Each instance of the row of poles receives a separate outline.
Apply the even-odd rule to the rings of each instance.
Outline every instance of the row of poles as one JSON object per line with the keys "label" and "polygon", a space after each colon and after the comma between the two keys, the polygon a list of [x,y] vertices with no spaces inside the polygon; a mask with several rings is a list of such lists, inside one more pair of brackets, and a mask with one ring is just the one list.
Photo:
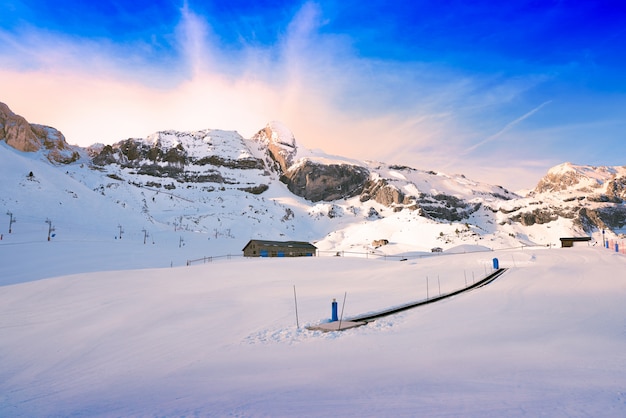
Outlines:
{"label": "row of poles", "polygon": [[[48,228],[47,241],[51,241],[51,238],[55,236],[55,228],[52,223],[51,219],[46,219],[45,223],[48,224]],[[9,226],[8,233],[11,234],[12,232],[12,226],[17,220],[13,213],[10,210],[6,213],[9,217]],[[118,225],[117,227],[119,231],[116,235],[116,240],[118,237],[121,241],[124,231],[121,225]],[[143,243],[146,244],[147,238],[151,236],[148,231],[144,228],[141,232],[143,232]],[[181,235],[179,242],[179,247],[184,246],[184,241]],[[0,239],[2,239],[2,235],[0,235]]]}
{"label": "row of poles", "polygon": [[613,250],[618,253],[626,254],[626,247],[623,242],[624,241],[619,241],[615,239],[606,239],[605,236],[605,230],[602,230],[602,232],[604,248],[608,249]]}
{"label": "row of poles", "polygon": [[611,240],[606,240],[605,243],[605,248],[609,249],[622,254],[626,254],[626,245],[624,245],[623,241]]}
{"label": "row of poles", "polygon": [[[331,303],[331,322],[339,322],[338,329],[341,329],[341,325],[343,317],[346,299],[347,297],[347,290],[344,295],[341,312],[341,315],[338,315],[338,303],[334,297]],[[295,306],[295,312],[297,328],[299,329],[298,304],[297,299],[296,286],[293,285],[294,302]],[[429,277],[426,275],[426,300],[430,299],[429,281]],[[497,258],[493,258],[493,265],[494,269],[499,268],[499,262]],[[438,275],[437,279],[439,294],[441,297],[441,285],[440,280]],[[468,287],[466,271],[464,270],[465,287]],[[472,270],[472,283],[475,283],[475,278],[474,273]]]}
{"label": "row of poles", "polygon": [[[53,232],[55,231],[54,225],[53,227],[52,222],[50,219],[46,219],[45,223],[48,224],[48,228],[47,241],[50,241],[52,236],[53,238],[54,236]],[[11,211],[7,211],[7,213],[6,213],[9,217],[9,226],[8,233],[11,234],[12,232],[12,226],[17,220],[13,213]],[[2,239],[2,235],[0,233],[0,239]]]}

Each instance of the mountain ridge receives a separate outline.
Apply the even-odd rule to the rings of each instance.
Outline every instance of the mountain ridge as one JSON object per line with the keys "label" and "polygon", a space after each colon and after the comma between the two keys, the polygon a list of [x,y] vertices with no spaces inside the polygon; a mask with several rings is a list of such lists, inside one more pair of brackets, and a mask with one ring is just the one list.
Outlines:
{"label": "mountain ridge", "polygon": [[[247,140],[235,131],[211,129],[192,132],[160,131],[143,138],[130,138],[111,145],[97,144],[87,148],[73,147],[62,141],[59,145],[75,154],[73,159],[65,161],[50,160],[51,149],[40,142],[38,150],[17,149],[7,140],[7,121],[2,122],[5,146],[0,147],[0,158],[13,164],[3,164],[3,196],[0,200],[1,210],[29,217],[64,219],[66,229],[73,222],[83,226],[97,223],[111,236],[123,224],[154,231],[199,234],[209,238],[210,246],[202,251],[240,251],[249,238],[310,240],[322,250],[360,251],[381,254],[401,254],[430,250],[433,246],[448,249],[461,245],[475,245],[487,248],[503,248],[524,245],[556,245],[560,236],[594,235],[598,241],[603,229],[608,236],[622,235],[626,224],[626,169],[622,167],[590,167],[565,163],[551,169],[526,196],[520,196],[501,187],[475,181],[460,175],[451,175],[380,162],[359,161],[300,148],[292,132],[280,122],[272,121]],[[376,249],[372,242],[386,240],[388,244]],[[14,158],[12,152],[27,158]]]}

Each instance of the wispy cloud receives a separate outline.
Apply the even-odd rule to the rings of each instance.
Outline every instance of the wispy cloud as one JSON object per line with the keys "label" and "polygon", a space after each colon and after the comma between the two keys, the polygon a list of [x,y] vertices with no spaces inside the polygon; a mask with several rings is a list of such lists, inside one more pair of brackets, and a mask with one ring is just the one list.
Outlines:
{"label": "wispy cloud", "polygon": [[533,115],[543,108],[543,107],[552,102],[552,100],[549,100],[542,103],[528,112],[514,120],[506,124],[504,127],[494,134],[475,144],[466,149],[463,153],[464,155],[472,152],[478,148],[486,144],[496,140],[501,137],[507,132],[520,123]]}
{"label": "wispy cloud", "polygon": [[[396,162],[422,168],[471,172],[476,162],[467,160],[466,155],[486,144],[500,139],[552,101],[546,101],[512,121],[505,121],[499,109],[519,113],[519,98],[546,80],[540,73],[508,78],[491,74],[479,74],[448,67],[443,62],[397,61],[363,57],[354,48],[350,35],[325,31],[326,19],[321,4],[311,2],[303,4],[273,44],[238,44],[237,48],[221,43],[208,18],[197,13],[185,2],[180,9],[180,18],[169,34],[161,34],[159,43],[128,40],[118,44],[110,40],[81,38],[56,34],[30,27],[17,32],[0,31],[0,41],[6,46],[0,53],[0,99],[31,121],[55,126],[65,134],[69,142],[87,145],[97,142],[112,143],[131,136],[141,137],[162,129],[190,130],[212,128],[237,130],[245,136],[250,136],[270,120],[279,119],[289,126],[302,146],[362,159]],[[170,45],[163,54],[162,39],[167,39]]]}

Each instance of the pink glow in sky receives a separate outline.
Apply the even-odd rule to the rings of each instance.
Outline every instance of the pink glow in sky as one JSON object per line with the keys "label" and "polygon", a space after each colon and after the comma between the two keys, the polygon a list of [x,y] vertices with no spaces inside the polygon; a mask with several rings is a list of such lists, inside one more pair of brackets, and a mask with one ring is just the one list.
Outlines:
{"label": "pink glow in sky", "polygon": [[[398,45],[389,41],[387,53],[382,47],[374,53],[361,46],[365,30],[336,30],[341,13],[330,6],[307,2],[300,5],[278,29],[271,41],[262,42],[242,32],[234,42],[213,15],[197,11],[185,3],[178,11],[178,19],[173,27],[155,27],[152,38],[119,39],[114,36],[90,36],[24,23],[0,32],[0,100],[29,121],[56,127],[65,135],[69,143],[86,146],[96,143],[110,144],[130,137],[143,137],[160,130],[190,131],[210,128],[234,130],[248,138],[272,120],[280,120],[293,131],[299,145],[357,159],[378,160],[422,169],[465,174],[471,178],[513,188],[532,187],[549,167],[566,161],[597,165],[624,165],[618,156],[624,154],[625,141],[618,136],[625,123],[618,110],[624,108],[626,97],[619,89],[607,95],[606,89],[586,90],[572,87],[572,64],[531,67],[521,70],[492,51],[490,61],[483,50],[469,65],[465,53],[454,52],[458,39],[442,39],[451,44],[436,49],[438,56],[415,52],[400,58],[392,55]],[[406,52],[439,39],[434,31],[413,40]]]}

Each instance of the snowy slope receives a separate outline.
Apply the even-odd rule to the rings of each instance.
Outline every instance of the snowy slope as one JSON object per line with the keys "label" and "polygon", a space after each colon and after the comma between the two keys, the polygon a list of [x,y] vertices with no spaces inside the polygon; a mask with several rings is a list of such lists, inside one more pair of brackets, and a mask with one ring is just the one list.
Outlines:
{"label": "snowy slope", "polygon": [[[605,249],[585,246],[571,249],[533,249],[439,256],[404,262],[342,257],[287,259],[231,260],[190,267],[98,273],[70,276],[0,287],[0,416],[22,417],[43,416],[264,416],[351,417],[374,416],[478,416],[623,417],[626,413],[626,307],[626,280],[616,272],[624,270],[625,257]],[[493,284],[448,300],[378,320],[366,326],[341,333],[323,333],[304,330],[305,325],[328,321],[332,297],[342,302],[346,291],[345,318],[454,290],[490,271],[492,256],[511,269]],[[296,324],[294,285],[297,293],[299,329]],[[77,257],[83,253],[79,245],[74,247]]]}
{"label": "snowy slope", "polygon": [[[294,153],[295,164],[309,160],[319,163],[358,165],[369,170],[371,183],[380,182],[404,195],[404,202],[383,204],[360,196],[328,202],[310,202],[291,193],[279,179],[280,175],[266,166],[268,144],[262,141],[246,140],[234,131],[208,130],[193,132],[163,131],[130,144],[153,149],[166,156],[173,150],[186,158],[183,166],[171,160],[120,161],[115,164],[96,165],[85,155],[73,164],[52,166],[42,153],[22,153],[0,143],[0,174],[3,179],[0,196],[0,214],[12,214],[17,220],[10,235],[6,229],[1,245],[8,258],[19,252],[23,243],[34,243],[56,253],[57,264],[41,277],[15,266],[0,284],[94,270],[92,259],[104,256],[110,270],[185,265],[188,261],[211,256],[238,255],[250,238],[313,241],[320,250],[330,253],[345,252],[380,255],[417,256],[435,247],[450,249],[463,245],[491,248],[508,248],[526,245],[557,245],[560,236],[587,234],[566,217],[545,224],[523,225],[510,219],[528,208],[550,210],[563,202],[559,194],[547,194],[539,200],[531,196],[522,198],[500,187],[477,182],[460,175],[450,175],[375,162],[361,162],[298,147],[292,134],[281,123],[273,122],[272,139]],[[78,240],[91,249],[90,255],[78,260],[66,249],[67,243]],[[375,249],[371,242],[385,238],[390,244]],[[46,241],[49,227],[53,227],[51,244]],[[177,178],[162,175],[177,169]],[[436,216],[452,216],[453,221],[441,220]],[[218,180],[195,181],[199,177]]]}

